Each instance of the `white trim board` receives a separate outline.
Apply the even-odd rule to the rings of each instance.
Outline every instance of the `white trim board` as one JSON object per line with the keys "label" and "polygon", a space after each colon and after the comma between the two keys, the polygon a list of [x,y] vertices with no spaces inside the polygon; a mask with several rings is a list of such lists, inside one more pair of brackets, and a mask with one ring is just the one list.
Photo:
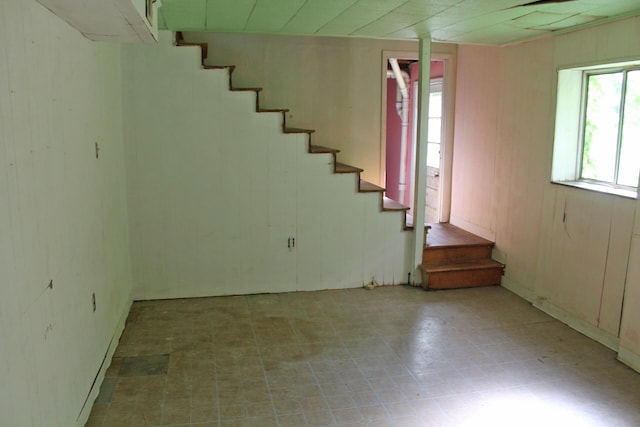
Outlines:
{"label": "white trim board", "polygon": [[129,297],[128,302],[125,306],[116,327],[108,348],[107,349],[107,353],[98,373],[97,373],[95,382],[89,393],[85,404],[76,420],[76,426],[81,427],[85,425],[88,420],[96,399],[100,391],[102,383],[104,380],[106,372],[110,365],[114,354],[118,346],[120,338],[124,330],[129,313],[133,303],[133,300]]}

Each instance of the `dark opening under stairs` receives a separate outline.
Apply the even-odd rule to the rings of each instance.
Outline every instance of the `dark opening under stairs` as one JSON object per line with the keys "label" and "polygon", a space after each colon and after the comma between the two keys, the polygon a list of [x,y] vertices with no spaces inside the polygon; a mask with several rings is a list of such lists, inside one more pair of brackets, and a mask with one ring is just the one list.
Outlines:
{"label": "dark opening under stairs", "polygon": [[479,237],[448,223],[438,223],[425,226],[426,235],[421,267],[423,288],[429,290],[452,289],[497,285],[501,285],[501,278],[504,273],[505,265],[491,258],[494,242]]}
{"label": "dark opening under stairs", "polygon": [[258,113],[277,113],[282,114],[282,132],[286,134],[307,134],[308,138],[308,153],[313,154],[332,154],[334,167],[333,172],[337,174],[357,174],[357,191],[361,193],[378,193],[380,198],[380,207],[381,211],[397,211],[403,213],[403,230],[408,230],[407,223],[406,213],[410,208],[384,196],[385,189],[360,178],[363,169],[339,162],[336,157],[340,151],[334,148],[311,144],[312,134],[316,131],[312,129],[304,129],[287,126],[286,119],[286,114],[290,110],[277,108],[263,108],[260,104],[260,92],[264,89],[257,87],[234,87],[232,76],[236,67],[233,65],[211,65],[205,64],[208,53],[208,43],[203,43],[186,41],[183,36],[182,32],[176,32],[175,42],[177,46],[193,46],[200,47],[201,51],[202,67],[205,70],[227,70],[229,82],[229,90],[233,92],[255,92],[256,98],[256,106],[255,111]]}

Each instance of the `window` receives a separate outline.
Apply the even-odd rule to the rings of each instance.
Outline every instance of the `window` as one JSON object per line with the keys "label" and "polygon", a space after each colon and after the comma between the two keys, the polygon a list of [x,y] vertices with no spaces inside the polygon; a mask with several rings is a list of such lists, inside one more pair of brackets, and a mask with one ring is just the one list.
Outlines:
{"label": "window", "polygon": [[442,127],[442,78],[432,78],[430,86],[428,121],[429,119],[428,127],[427,160],[427,166],[440,169],[440,150]]}
{"label": "window", "polygon": [[629,197],[636,197],[640,170],[640,63],[626,63],[613,66],[566,69],[559,72],[555,138],[552,181],[559,183]]}

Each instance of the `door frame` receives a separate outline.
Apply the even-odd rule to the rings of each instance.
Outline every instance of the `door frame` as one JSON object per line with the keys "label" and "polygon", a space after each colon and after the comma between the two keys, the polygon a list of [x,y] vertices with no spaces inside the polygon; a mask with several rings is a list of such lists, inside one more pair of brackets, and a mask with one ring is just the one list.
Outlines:
{"label": "door frame", "polygon": [[[451,209],[452,174],[454,128],[455,98],[456,53],[439,53],[433,52],[430,60],[444,61],[443,92],[443,117],[440,168],[440,186],[438,211],[439,215],[439,222],[449,222]],[[386,178],[386,137],[387,71],[388,58],[412,60],[419,60],[419,53],[415,51],[395,51],[383,50],[381,60],[381,94],[380,129],[380,148],[379,185],[384,187]],[[418,185],[414,183],[414,188]]]}

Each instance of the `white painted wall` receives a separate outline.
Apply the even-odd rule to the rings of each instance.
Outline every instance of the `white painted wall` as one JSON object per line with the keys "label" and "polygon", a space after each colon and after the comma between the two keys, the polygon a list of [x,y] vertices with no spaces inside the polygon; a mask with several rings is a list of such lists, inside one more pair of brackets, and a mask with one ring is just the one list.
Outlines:
{"label": "white painted wall", "polygon": [[[406,283],[408,232],[403,232],[401,213],[379,213],[379,196],[375,194],[357,194],[356,175],[332,175],[331,155],[308,155],[306,135],[281,134],[282,115],[277,113],[255,113],[255,94],[251,92],[229,92],[226,70],[201,70],[199,47],[172,47],[169,33],[162,33],[160,46],[128,46],[124,48],[123,73],[125,101],[125,131],[133,269],[135,281],[134,298],[141,299],[290,291],[362,286],[374,277],[380,284]],[[296,237],[296,249],[289,250],[286,244],[289,237]],[[284,89],[290,93],[306,89],[294,86]],[[354,128],[366,128],[365,124],[353,124]]]}
{"label": "white painted wall", "polygon": [[73,0],[36,0],[90,40],[120,43],[155,43],[158,29],[157,22],[157,12],[160,2],[156,2],[151,5],[152,12],[149,19],[146,15],[146,0],[109,0],[95,1]]}
{"label": "white painted wall", "polygon": [[[7,426],[71,426],[84,424],[98,390],[87,396],[106,356],[113,350],[131,301],[131,280],[128,245],[122,128],[120,50],[118,46],[91,43],[35,1],[3,0],[0,4],[0,37],[2,44],[0,59],[0,378],[0,424]],[[92,311],[92,295],[95,291],[98,310]],[[96,160],[94,145],[98,141],[101,157]]]}
{"label": "white painted wall", "polygon": [[[555,112],[555,95],[558,67],[586,64],[640,57],[640,45],[635,42],[640,34],[640,18],[633,18],[598,27],[503,48],[463,46],[459,48],[457,86],[452,222],[486,237],[495,239],[497,247],[494,255],[507,264],[503,285],[533,301],[541,308],[613,348],[617,348],[623,295],[626,287],[625,314],[621,327],[632,335],[639,332],[637,326],[640,303],[633,297],[638,281],[629,252],[637,203],[633,200],[550,184]],[[640,354],[640,340],[628,338],[625,342],[632,354]]]}
{"label": "white painted wall", "polygon": [[[619,359],[631,366],[636,370],[640,372],[640,310],[637,308],[640,307],[640,214],[636,214],[630,254],[627,273],[627,283],[624,295],[624,301],[625,301],[620,333],[620,340]],[[636,211],[640,213],[640,200],[636,205]]]}

